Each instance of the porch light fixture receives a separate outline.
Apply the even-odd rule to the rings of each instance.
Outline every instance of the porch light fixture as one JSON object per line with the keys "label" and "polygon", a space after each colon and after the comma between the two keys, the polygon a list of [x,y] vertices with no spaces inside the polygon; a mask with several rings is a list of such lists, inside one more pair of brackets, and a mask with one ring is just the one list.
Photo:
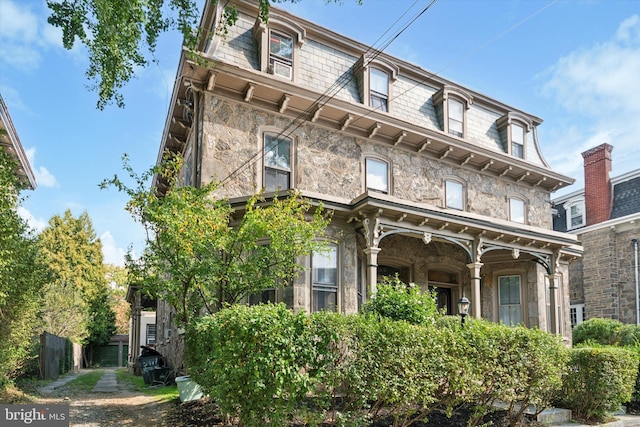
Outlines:
{"label": "porch light fixture", "polygon": [[461,317],[461,325],[463,326],[465,322],[465,318],[469,313],[470,302],[464,295],[458,302],[458,311]]}

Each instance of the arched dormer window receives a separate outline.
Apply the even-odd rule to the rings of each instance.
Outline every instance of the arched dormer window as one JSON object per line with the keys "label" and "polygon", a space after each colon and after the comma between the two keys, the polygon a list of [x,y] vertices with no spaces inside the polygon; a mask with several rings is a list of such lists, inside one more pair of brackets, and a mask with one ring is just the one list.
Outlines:
{"label": "arched dormer window", "polygon": [[433,95],[433,101],[442,129],[446,133],[461,138],[466,138],[467,134],[467,122],[466,113],[473,102],[473,97],[465,91],[452,86],[446,85]]}
{"label": "arched dormer window", "polygon": [[287,18],[274,13],[270,15],[268,25],[263,22],[258,18],[255,23],[254,28],[254,37],[258,45],[260,68],[262,72],[266,72],[278,77],[290,80],[295,80],[299,63],[300,49],[306,38],[306,31],[297,23]]}
{"label": "arched dormer window", "polygon": [[533,125],[531,119],[521,114],[513,112],[509,112],[496,121],[503,147],[507,153],[517,158],[526,159],[526,144],[528,137]]}
{"label": "arched dormer window", "polygon": [[399,70],[397,66],[381,58],[373,58],[368,55],[363,55],[358,61],[355,66],[355,73],[362,103],[374,109],[385,112],[391,111],[390,101],[392,98],[392,91],[393,83],[397,78]]}

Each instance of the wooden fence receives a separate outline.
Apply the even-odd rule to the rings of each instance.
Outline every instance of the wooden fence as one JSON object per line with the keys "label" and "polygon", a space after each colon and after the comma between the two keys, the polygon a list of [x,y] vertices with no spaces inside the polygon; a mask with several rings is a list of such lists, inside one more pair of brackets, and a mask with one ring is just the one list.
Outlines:
{"label": "wooden fence", "polygon": [[59,375],[72,370],[76,372],[80,369],[82,361],[82,347],[78,344],[72,342],[64,338],[45,332],[40,335],[39,366],[40,364],[40,377],[44,379],[57,379]]}

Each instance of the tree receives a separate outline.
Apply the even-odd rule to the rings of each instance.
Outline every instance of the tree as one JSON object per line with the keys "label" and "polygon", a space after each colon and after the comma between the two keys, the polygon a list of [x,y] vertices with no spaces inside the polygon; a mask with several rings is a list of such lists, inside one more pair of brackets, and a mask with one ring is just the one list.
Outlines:
{"label": "tree", "polygon": [[[172,30],[180,31],[184,38],[184,45],[190,52],[196,52],[196,47],[201,40],[212,36],[212,31],[207,28],[198,28],[199,11],[196,0],[131,0],[116,2],[100,0],[46,0],[51,12],[47,22],[62,29],[64,46],[68,49],[72,49],[76,40],[88,48],[89,58],[89,66],[86,73],[88,79],[94,82],[92,89],[99,93],[97,108],[102,109],[114,100],[119,107],[124,107],[124,98],[119,91],[135,75],[136,69],[142,68],[155,61],[153,57],[160,34]],[[238,16],[234,0],[225,2],[224,14],[220,27],[214,31],[224,35],[229,27],[235,24]],[[260,9],[260,18],[267,23],[271,3],[296,2],[300,0],[256,0]],[[342,0],[324,0],[328,3]],[[217,0],[203,0],[213,2]]]}
{"label": "tree", "polygon": [[127,272],[126,268],[110,264],[105,265],[107,273],[107,280],[110,292],[109,299],[109,303],[115,313],[115,319],[116,333],[121,334],[129,334],[130,306],[126,300],[127,284]]}
{"label": "tree", "polygon": [[41,290],[44,283],[44,267],[39,261],[36,239],[24,220],[17,215],[17,209],[20,204],[19,191],[20,187],[19,180],[15,172],[17,165],[5,151],[3,147],[0,147],[0,338],[0,390],[15,377],[27,359],[32,337],[35,332],[36,321],[42,295]]}
{"label": "tree", "polygon": [[[127,193],[130,198],[127,207],[133,218],[144,226],[147,232],[146,248],[139,260],[128,256],[127,266],[130,274],[130,282],[138,285],[143,292],[162,299],[175,308],[179,321],[185,325],[202,311],[212,313],[227,305],[236,304],[251,294],[289,283],[301,269],[295,258],[322,249],[324,243],[315,237],[321,235],[328,224],[321,206],[311,214],[311,203],[293,192],[285,197],[277,197],[268,202],[259,194],[248,199],[243,212],[236,212],[227,200],[215,197],[217,185],[214,181],[200,188],[176,186],[176,177],[182,163],[182,158],[167,159],[138,176],[131,168],[125,155],[123,160],[124,168],[138,185],[132,189],[116,176],[103,182],[103,187],[113,186]],[[159,195],[156,188],[146,188],[146,182],[156,173],[167,178],[170,184],[166,194]]]}
{"label": "tree", "polygon": [[45,329],[54,334],[66,337],[89,346],[106,344],[115,331],[115,315],[108,302],[108,294],[105,268],[103,264],[102,245],[96,235],[89,215],[85,212],[76,219],[68,209],[62,217],[57,215],[50,219],[48,227],[40,233],[40,242],[41,254],[49,269],[51,276],[49,285],[45,290],[45,298],[42,317],[45,323]]}

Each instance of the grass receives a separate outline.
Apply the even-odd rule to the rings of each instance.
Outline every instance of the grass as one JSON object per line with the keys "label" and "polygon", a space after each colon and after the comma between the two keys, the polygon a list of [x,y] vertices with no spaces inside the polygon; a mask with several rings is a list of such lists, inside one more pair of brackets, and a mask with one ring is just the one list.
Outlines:
{"label": "grass", "polygon": [[75,391],[86,392],[90,392],[102,376],[104,373],[104,369],[96,369],[88,372],[79,376],[65,385]]}
{"label": "grass", "polygon": [[167,401],[179,398],[179,393],[176,385],[175,384],[164,386],[152,386],[145,384],[142,376],[136,376],[128,372],[128,369],[118,369],[116,372],[116,377],[118,382],[127,383],[131,384],[135,389],[147,395],[160,397],[162,400]]}
{"label": "grass", "polygon": [[4,387],[0,387],[0,403],[7,404],[26,404],[31,403],[35,401],[35,397],[31,394],[22,390],[15,385],[11,383]]}

